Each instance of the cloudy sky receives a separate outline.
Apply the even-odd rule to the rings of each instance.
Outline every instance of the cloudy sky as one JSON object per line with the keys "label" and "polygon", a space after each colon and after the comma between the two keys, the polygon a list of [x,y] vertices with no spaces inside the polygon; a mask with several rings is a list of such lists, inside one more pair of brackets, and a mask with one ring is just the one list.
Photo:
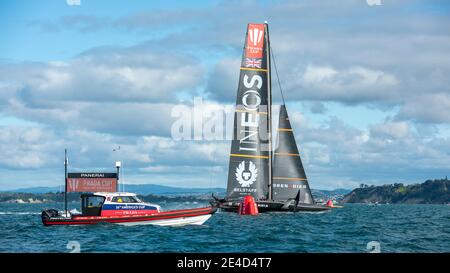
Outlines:
{"label": "cloudy sky", "polygon": [[[192,187],[226,187],[230,140],[213,139],[179,140],[172,138],[171,127],[176,119],[173,115],[174,106],[192,107],[195,97],[202,97],[204,109],[228,109],[235,100],[240,60],[247,23],[269,21],[272,45],[291,120],[312,188],[353,188],[359,184],[416,183],[431,178],[440,178],[450,174],[450,1],[407,1],[381,0],[381,5],[368,5],[378,2],[362,0],[316,1],[143,1],[79,0],[51,0],[5,1],[0,6],[0,190],[34,186],[55,186],[63,183],[63,148],[69,149],[70,171],[114,171],[114,161],[123,160],[125,183],[146,183]],[[274,85],[275,101],[280,90]]]}

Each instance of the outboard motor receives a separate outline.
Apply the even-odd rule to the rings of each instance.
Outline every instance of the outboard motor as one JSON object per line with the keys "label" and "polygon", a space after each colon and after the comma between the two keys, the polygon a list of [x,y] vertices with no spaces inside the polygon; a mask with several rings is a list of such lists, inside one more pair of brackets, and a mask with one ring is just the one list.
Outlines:
{"label": "outboard motor", "polygon": [[42,221],[45,226],[47,224],[45,223],[53,217],[57,217],[59,213],[58,212],[57,210],[53,209],[49,209],[42,211],[41,216]]}
{"label": "outboard motor", "polygon": [[243,200],[239,205],[238,209],[238,213],[241,215],[256,215],[258,214],[258,210],[257,205],[253,197],[249,195],[246,195]]}

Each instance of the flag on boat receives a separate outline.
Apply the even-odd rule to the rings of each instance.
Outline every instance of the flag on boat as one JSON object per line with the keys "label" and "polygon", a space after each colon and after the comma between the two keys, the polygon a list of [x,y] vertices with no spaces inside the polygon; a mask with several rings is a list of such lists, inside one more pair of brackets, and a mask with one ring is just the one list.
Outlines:
{"label": "flag on boat", "polygon": [[245,67],[250,68],[261,68],[262,64],[262,59],[252,58],[246,58],[245,63]]}

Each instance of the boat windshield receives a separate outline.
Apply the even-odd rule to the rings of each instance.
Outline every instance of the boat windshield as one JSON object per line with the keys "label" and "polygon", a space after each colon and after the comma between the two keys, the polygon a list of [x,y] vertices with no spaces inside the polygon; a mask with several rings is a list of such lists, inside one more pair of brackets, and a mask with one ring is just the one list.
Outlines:
{"label": "boat windshield", "polygon": [[141,202],[137,197],[131,196],[117,196],[112,199],[112,202],[121,203],[141,203]]}

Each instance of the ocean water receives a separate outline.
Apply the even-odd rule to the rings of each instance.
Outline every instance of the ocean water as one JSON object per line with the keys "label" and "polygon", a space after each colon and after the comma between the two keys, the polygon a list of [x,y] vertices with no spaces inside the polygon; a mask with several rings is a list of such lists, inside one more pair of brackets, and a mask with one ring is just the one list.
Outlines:
{"label": "ocean water", "polygon": [[[302,213],[271,213],[254,216],[240,216],[234,213],[218,212],[202,226],[167,227],[151,226],[134,226],[130,227],[111,224],[102,224],[87,226],[62,226],[44,227],[41,222],[40,213],[44,208],[61,208],[62,204],[0,204],[0,252],[70,252],[70,241],[75,241],[80,247],[80,252],[366,252],[368,242],[377,241],[381,252],[450,252],[450,205],[380,205],[376,206],[349,204],[343,208],[320,214]],[[161,204],[164,208],[173,209],[203,206],[207,204],[181,204]]]}

